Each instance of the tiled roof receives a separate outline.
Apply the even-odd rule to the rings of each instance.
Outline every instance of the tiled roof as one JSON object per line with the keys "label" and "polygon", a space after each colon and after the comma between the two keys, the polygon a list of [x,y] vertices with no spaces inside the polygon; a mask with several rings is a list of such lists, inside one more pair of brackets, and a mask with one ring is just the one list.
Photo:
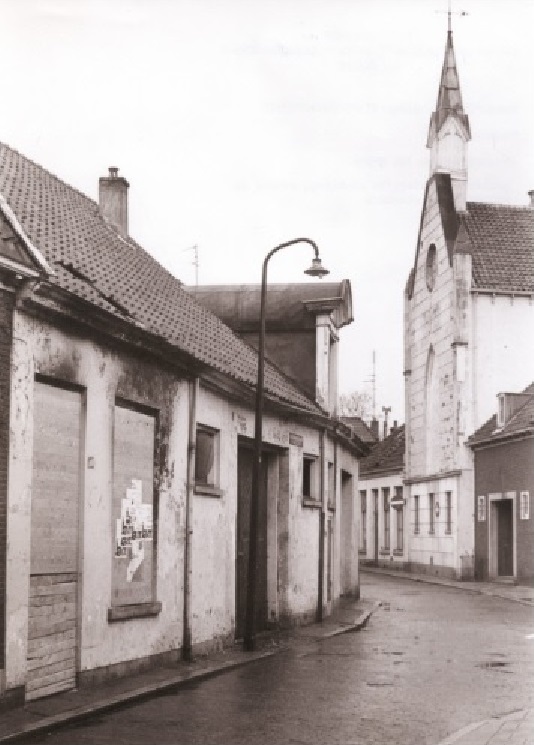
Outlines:
{"label": "tiled roof", "polygon": [[473,287],[509,292],[534,292],[534,210],[529,207],[512,206],[472,202],[467,202],[467,211],[462,218],[471,243],[473,283]]}
{"label": "tiled roof", "polygon": [[374,445],[369,455],[360,461],[360,476],[363,478],[372,476],[375,472],[394,471],[398,471],[402,469],[404,465],[405,441],[405,425],[402,425],[395,429],[385,438]]}
{"label": "tiled roof", "polygon": [[352,430],[363,442],[370,443],[375,443],[377,439],[367,424],[359,416],[340,416],[341,420],[352,429]]}
{"label": "tiled roof", "polygon": [[524,394],[530,394],[530,398],[519,408],[510,417],[503,427],[497,429],[497,415],[495,414],[474,433],[469,439],[469,446],[506,439],[520,433],[527,431],[534,434],[534,383],[525,389]]}
{"label": "tiled roof", "polygon": [[[98,204],[11,148],[0,143],[0,190],[32,243],[45,255],[56,275],[49,279],[61,288],[121,318],[130,320],[194,358],[242,383],[255,386],[257,371],[257,355],[253,348],[241,340],[213,314],[197,303],[178,281],[141,247],[130,238],[124,239],[102,217]],[[309,411],[320,412],[319,408],[277,369],[267,363],[265,369],[265,389],[274,397]]]}

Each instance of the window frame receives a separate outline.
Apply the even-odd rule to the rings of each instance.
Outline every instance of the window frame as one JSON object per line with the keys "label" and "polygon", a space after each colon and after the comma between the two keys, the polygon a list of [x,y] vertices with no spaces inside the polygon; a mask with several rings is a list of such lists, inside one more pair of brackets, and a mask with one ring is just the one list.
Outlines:
{"label": "window frame", "polygon": [[391,543],[390,516],[390,487],[382,487],[383,511],[384,515],[383,538],[383,550],[388,551],[390,550]]}
{"label": "window frame", "polygon": [[396,514],[396,542],[395,551],[399,553],[403,553],[404,547],[404,509],[403,505],[400,505],[395,508]]}
{"label": "window frame", "polygon": [[414,495],[414,534],[419,536],[420,532],[420,495]]}
{"label": "window frame", "polygon": [[302,504],[306,507],[316,507],[320,506],[321,502],[318,496],[319,489],[318,480],[318,470],[319,460],[318,456],[311,454],[303,453],[302,458],[302,475],[301,484]]}
{"label": "window frame", "polygon": [[[195,435],[195,457],[194,480],[194,493],[198,495],[216,497],[220,497],[224,494],[220,487],[220,430],[216,428],[197,421]],[[213,463],[211,469],[213,472],[213,483],[201,481],[197,480],[199,450],[198,446],[199,438],[199,434],[203,436],[210,436],[213,447]]]}
{"label": "window frame", "polygon": [[435,503],[436,505],[435,497],[435,493],[431,492],[428,495],[429,522],[429,535],[435,535]]}
{"label": "window frame", "polygon": [[367,490],[359,490],[360,500],[360,534],[361,544],[360,548],[361,552],[366,554],[367,550]]}

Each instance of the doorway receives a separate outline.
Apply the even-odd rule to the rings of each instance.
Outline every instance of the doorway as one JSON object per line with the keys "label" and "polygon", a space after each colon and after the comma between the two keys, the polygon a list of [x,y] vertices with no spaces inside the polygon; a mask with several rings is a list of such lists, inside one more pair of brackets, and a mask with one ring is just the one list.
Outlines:
{"label": "doorway", "polygon": [[78,585],[79,507],[81,487],[82,418],[82,392],[36,381],[34,396],[34,425],[31,518],[31,544],[29,614],[27,660],[26,700],[30,700],[73,688],[76,682],[78,646]]}
{"label": "doorway", "polygon": [[505,499],[495,503],[497,523],[497,576],[502,577],[509,577],[513,576],[513,521],[512,500]]}
{"label": "doorway", "polygon": [[[246,613],[250,535],[250,506],[252,487],[253,448],[241,443],[238,447],[237,480],[237,531],[236,540],[235,633],[236,640],[244,637]],[[267,564],[267,490],[268,454],[263,452],[259,484],[258,520],[257,541],[255,631],[259,632],[266,628],[268,617]]]}

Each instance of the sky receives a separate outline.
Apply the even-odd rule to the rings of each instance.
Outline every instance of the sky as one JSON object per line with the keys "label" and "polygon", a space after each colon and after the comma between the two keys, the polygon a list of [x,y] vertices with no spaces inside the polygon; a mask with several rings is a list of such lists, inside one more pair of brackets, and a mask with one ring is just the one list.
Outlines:
{"label": "sky", "polygon": [[[372,392],[373,350],[376,355],[376,414],[391,406],[390,420],[404,421],[403,338],[403,291],[414,257],[425,183],[429,175],[428,122],[435,105],[447,33],[447,0],[0,0],[0,68],[2,72],[0,139],[96,200],[99,178],[115,165],[130,183],[129,234],[185,284],[195,284],[194,246],[198,247],[200,284],[260,283],[262,259],[274,245],[302,236],[316,240],[331,281],[351,280],[355,322],[340,332],[340,392]],[[534,187],[534,102],[532,72],[534,0],[453,0],[451,21],[464,106],[470,120],[472,135],[469,153],[468,200],[527,205],[527,192]],[[302,282],[311,258],[309,246],[301,244],[277,253],[269,265],[269,282]]]}

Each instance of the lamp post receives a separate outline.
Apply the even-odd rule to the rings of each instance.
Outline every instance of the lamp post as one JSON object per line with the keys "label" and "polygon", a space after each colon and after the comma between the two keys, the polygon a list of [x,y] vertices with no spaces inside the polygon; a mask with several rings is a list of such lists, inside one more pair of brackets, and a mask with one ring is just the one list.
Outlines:
{"label": "lamp post", "polygon": [[244,639],[244,648],[248,651],[253,651],[255,647],[256,579],[257,547],[257,527],[262,451],[262,432],[265,342],[265,329],[267,274],[267,268],[269,260],[276,252],[293,245],[300,243],[306,243],[311,246],[315,254],[312,265],[304,272],[310,276],[321,278],[330,272],[322,266],[319,256],[319,250],[315,242],[307,238],[297,238],[279,245],[272,249],[266,256],[263,263],[262,274],[260,309],[260,324],[257,380],[255,406],[255,432],[250,509],[249,549],[247,587],[247,596]]}

